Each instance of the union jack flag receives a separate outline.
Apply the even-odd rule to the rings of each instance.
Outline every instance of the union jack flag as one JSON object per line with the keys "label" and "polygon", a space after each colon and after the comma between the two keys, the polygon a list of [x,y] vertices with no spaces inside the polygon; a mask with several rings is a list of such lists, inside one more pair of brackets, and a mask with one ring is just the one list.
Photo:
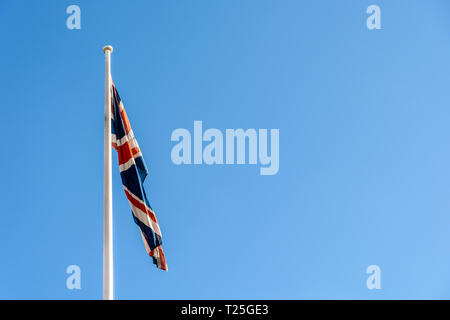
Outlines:
{"label": "union jack flag", "polygon": [[129,202],[134,220],[140,229],[142,237],[147,253],[153,258],[153,262],[159,268],[167,271],[168,269],[162,247],[161,232],[155,214],[148,201],[143,185],[145,178],[149,174],[141,152],[132,130],[124,107],[119,95],[114,85],[112,85],[112,112],[111,119],[112,141],[112,147],[118,152],[118,159],[121,178],[126,196]]}

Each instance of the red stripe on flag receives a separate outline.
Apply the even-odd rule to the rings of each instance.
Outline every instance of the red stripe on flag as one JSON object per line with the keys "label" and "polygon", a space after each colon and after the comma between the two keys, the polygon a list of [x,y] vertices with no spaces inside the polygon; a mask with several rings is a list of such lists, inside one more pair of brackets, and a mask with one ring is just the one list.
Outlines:
{"label": "red stripe on flag", "polygon": [[128,134],[130,132],[131,128],[126,112],[124,108],[121,111],[121,116],[122,120],[125,130],[126,134]]}
{"label": "red stripe on flag", "polygon": [[[155,250],[157,250],[159,254],[159,259],[158,264],[159,262],[159,268],[166,271],[168,270],[164,253],[161,247],[162,246],[159,246],[149,252],[149,256],[154,257]],[[157,258],[154,259],[156,259],[158,260]]]}
{"label": "red stripe on flag", "polygon": [[[127,142],[122,145],[118,147],[116,143],[115,149],[117,150],[119,159],[119,165],[121,165],[128,162],[131,158],[140,153],[140,151],[139,147],[137,147],[131,148],[128,140]],[[113,146],[114,148],[114,143]]]}
{"label": "red stripe on flag", "polygon": [[145,205],[145,204],[138,200],[133,197],[131,193],[130,193],[126,190],[124,190],[129,201],[136,207],[145,213],[156,223],[158,223],[155,215],[152,210]]}
{"label": "red stripe on flag", "polygon": [[166,271],[168,270],[165,257],[164,253],[160,245],[159,247],[156,248],[160,251],[159,252],[161,264],[161,269]]}
{"label": "red stripe on flag", "polygon": [[132,155],[130,146],[128,141],[119,147],[117,149],[119,161],[119,165],[121,165],[127,162],[131,159]]}

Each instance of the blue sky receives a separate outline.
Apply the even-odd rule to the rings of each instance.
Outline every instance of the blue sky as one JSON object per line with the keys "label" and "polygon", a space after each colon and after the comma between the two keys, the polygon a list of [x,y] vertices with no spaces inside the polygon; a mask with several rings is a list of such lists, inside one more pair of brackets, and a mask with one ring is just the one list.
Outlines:
{"label": "blue sky", "polygon": [[[0,299],[101,299],[104,59],[102,46],[112,44],[112,74],[151,173],[145,185],[161,226],[169,272],[158,271],[147,256],[122,189],[116,156],[113,152],[113,184],[115,276],[116,299],[381,299],[450,298],[450,125],[450,30],[448,1],[364,1],[233,0],[221,1],[7,1],[0,3],[2,130],[3,128],[0,242]],[[257,165],[174,165],[171,159],[171,132],[179,127],[193,131],[193,120],[202,120],[204,128],[280,129],[280,170],[275,176],[261,176]],[[367,290],[365,269],[373,263],[381,268],[381,290]],[[66,8],[73,3],[81,7],[81,30],[66,29]],[[366,29],[366,8],[373,3],[381,7],[381,30]],[[66,289],[66,267],[73,264],[81,267],[81,290]]]}

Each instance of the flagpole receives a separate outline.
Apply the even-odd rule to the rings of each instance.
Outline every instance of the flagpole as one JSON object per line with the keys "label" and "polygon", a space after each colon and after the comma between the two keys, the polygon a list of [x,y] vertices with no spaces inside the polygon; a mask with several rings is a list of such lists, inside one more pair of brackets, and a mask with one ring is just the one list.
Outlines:
{"label": "flagpole", "polygon": [[113,50],[111,46],[107,45],[103,49],[105,56],[105,106],[104,129],[104,186],[103,229],[103,300],[114,300],[113,261],[113,236],[112,213],[112,171],[111,148],[111,87],[110,56]]}

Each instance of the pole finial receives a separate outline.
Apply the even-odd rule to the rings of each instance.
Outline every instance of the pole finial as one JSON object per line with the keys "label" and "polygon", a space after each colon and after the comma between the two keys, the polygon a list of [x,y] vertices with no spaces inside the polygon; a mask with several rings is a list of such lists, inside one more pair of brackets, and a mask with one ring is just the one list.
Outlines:
{"label": "pole finial", "polygon": [[105,45],[107,46],[103,47],[103,52],[106,53],[106,51],[110,51],[112,54],[113,50],[113,47],[109,45]]}

